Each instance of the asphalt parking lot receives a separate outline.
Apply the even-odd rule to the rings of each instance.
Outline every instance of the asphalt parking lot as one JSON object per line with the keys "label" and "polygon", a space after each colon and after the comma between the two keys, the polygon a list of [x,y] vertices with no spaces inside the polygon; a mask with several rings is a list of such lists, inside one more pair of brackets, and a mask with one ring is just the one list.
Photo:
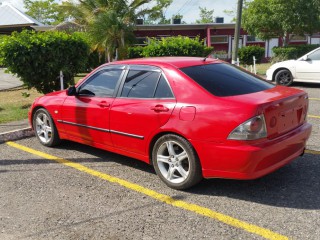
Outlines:
{"label": "asphalt parking lot", "polygon": [[0,239],[180,239],[320,239],[320,125],[320,84],[295,84],[294,87],[302,88],[309,93],[310,101],[308,121],[313,124],[313,132],[308,144],[308,150],[305,155],[272,174],[256,180],[244,181],[217,179],[204,180],[200,184],[188,191],[176,191],[165,186],[155,174],[152,167],[136,160],[71,142],[65,142],[57,148],[46,148],[39,144],[35,137],[0,144]]}

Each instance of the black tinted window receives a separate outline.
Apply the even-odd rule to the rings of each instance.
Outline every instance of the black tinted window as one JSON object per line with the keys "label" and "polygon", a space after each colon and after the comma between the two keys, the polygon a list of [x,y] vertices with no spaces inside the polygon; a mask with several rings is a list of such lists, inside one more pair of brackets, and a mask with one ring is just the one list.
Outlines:
{"label": "black tinted window", "polygon": [[226,64],[220,63],[222,64],[212,64],[182,68],[181,70],[200,85],[208,91],[214,95],[219,96],[230,96],[246,94],[257,92],[272,88],[275,86],[258,78],[246,72],[239,69],[232,65]]}
{"label": "black tinted window", "polygon": [[116,87],[118,81],[121,75],[122,71],[122,70],[115,69],[109,70],[103,70],[97,73],[82,85],[80,87],[79,91],[79,95],[88,95],[102,97],[109,97],[113,96],[114,91]]}
{"label": "black tinted window", "polygon": [[156,91],[155,96],[155,98],[173,98],[173,95],[171,90],[165,78],[161,75]]}
{"label": "black tinted window", "polygon": [[139,70],[130,70],[126,78],[123,89],[121,95],[121,97],[142,98],[153,98],[160,75],[160,72],[155,71]]}

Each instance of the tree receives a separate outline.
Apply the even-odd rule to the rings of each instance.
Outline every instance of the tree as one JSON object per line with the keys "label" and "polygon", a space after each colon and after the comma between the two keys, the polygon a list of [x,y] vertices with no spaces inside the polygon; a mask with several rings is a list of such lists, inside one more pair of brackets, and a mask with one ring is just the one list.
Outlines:
{"label": "tree", "polygon": [[289,43],[288,34],[294,34],[298,35],[311,34],[314,32],[319,31],[320,27],[320,0],[307,0],[309,1],[301,0],[254,0],[254,1],[246,3],[243,13],[243,28],[250,34],[256,36],[264,40],[267,40],[274,36],[279,36],[283,38],[286,46]]}
{"label": "tree", "polygon": [[26,14],[34,18],[40,22],[46,24],[57,24],[64,21],[67,16],[65,14],[60,8],[58,3],[55,2],[55,0],[38,0],[34,1],[30,0],[24,0],[24,7],[27,9]]}
{"label": "tree", "polygon": [[61,32],[51,31],[39,33],[25,30],[20,33],[14,32],[12,35],[5,38],[0,47],[2,52],[3,62],[9,71],[17,75],[24,83],[29,88],[34,87],[38,92],[47,93],[60,89],[59,72],[63,71],[65,84],[73,84],[73,78],[75,74],[84,70],[84,67],[87,61],[89,47],[83,38],[75,34],[71,35]]}
{"label": "tree", "polygon": [[205,8],[199,7],[200,13],[200,19],[196,20],[196,23],[212,23],[214,22],[213,18],[213,14],[214,10],[208,10],[206,9],[208,8],[204,7]]}
{"label": "tree", "polygon": [[90,34],[94,48],[100,50],[100,52],[105,51],[106,57],[109,62],[113,60],[118,58],[118,50],[124,48],[126,44],[129,40],[134,38],[132,32],[132,26],[125,23],[124,19],[120,18],[114,10],[110,10],[98,15],[88,26],[88,33]]}
{"label": "tree", "polygon": [[132,39],[128,36],[132,35],[133,29],[137,18],[142,18],[147,16],[150,19],[155,19],[163,17],[163,8],[169,5],[173,0],[135,0],[131,1],[123,0],[115,0],[111,1],[103,0],[80,0],[77,2],[70,1],[63,3],[63,9],[74,17],[74,21],[85,26],[93,41],[94,47],[105,51],[109,61],[113,60],[117,50],[121,50]]}

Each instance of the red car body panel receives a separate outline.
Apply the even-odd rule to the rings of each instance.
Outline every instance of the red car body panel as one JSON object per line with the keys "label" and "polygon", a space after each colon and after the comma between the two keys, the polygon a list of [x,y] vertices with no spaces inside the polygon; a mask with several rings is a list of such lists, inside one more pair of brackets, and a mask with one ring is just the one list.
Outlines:
{"label": "red car body panel", "polygon": [[[175,98],[171,99],[137,99],[116,97],[112,98],[84,98],[66,95],[66,90],[49,94],[36,100],[29,114],[29,119],[32,124],[32,114],[37,108],[42,107],[46,108],[53,118],[61,138],[79,142],[138,159],[150,163],[152,145],[159,136],[166,133],[174,133],[186,138],[193,146],[200,160],[203,176],[207,178],[215,177],[241,179],[251,179],[263,176],[290,162],[303,153],[307,140],[311,133],[311,125],[306,122],[306,118],[308,106],[307,94],[303,91],[298,89],[276,86],[267,90],[248,94],[226,97],[218,97],[211,94],[182,72],[178,68],[200,65],[221,63],[221,61],[209,59],[205,61],[199,58],[152,58],[121,61],[110,64],[132,65],[147,65],[159,67],[162,71],[169,83]],[[240,124],[251,118],[264,113],[268,135],[266,138],[249,141],[229,140],[228,135]],[[70,124],[64,124],[63,121],[90,126],[92,128],[84,128]],[[84,81],[93,74],[89,74]]]}

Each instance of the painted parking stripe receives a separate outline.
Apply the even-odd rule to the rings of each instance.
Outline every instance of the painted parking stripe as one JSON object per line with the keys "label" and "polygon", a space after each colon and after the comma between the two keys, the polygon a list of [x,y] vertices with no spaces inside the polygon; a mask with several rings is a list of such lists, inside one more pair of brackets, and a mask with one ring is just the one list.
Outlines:
{"label": "painted parking stripe", "polygon": [[309,100],[311,100],[320,101],[320,98],[309,98]]}
{"label": "painted parking stripe", "polygon": [[320,155],[320,151],[310,150],[305,150],[305,153],[317,155]]}
{"label": "painted parking stripe", "polygon": [[314,115],[308,115],[309,118],[316,118],[320,119],[320,116]]}
{"label": "painted parking stripe", "polygon": [[89,168],[77,163],[61,158],[51,155],[45,153],[13,142],[7,142],[6,144],[10,146],[21,150],[41,157],[46,159],[55,161],[62,164],[73,168],[104,180],[114,183],[118,184],[126,188],[146,195],[154,199],[172,206],[189,211],[221,222],[226,224],[263,237],[267,239],[282,240],[290,238],[274,232],[268,229],[260,227],[232,217],[195,204],[188,203],[184,201],[174,199],[167,195],[162,194],[157,192],[134,183],[103,173]]}

